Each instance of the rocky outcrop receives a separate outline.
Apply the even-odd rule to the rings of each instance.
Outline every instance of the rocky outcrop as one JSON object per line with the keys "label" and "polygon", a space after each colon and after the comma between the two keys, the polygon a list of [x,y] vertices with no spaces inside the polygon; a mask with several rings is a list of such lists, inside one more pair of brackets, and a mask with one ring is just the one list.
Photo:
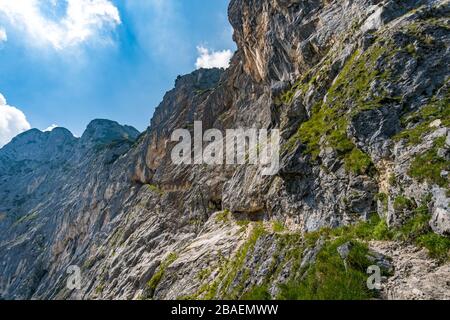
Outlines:
{"label": "rocky outcrop", "polygon": [[[302,298],[320,268],[326,268],[327,256],[340,276],[346,276],[348,267],[359,281],[360,297],[341,294],[337,298],[372,298],[363,289],[366,263],[387,267],[388,255],[393,257],[394,279],[383,282],[389,292],[381,298],[402,298],[406,289],[395,289],[397,279],[425,293],[418,298],[446,298],[443,276],[428,276],[421,268],[419,281],[411,282],[405,272],[403,250],[391,251],[379,244],[369,253],[367,240],[393,237],[409,250],[421,245],[440,258],[435,260],[421,255],[420,265],[432,264],[437,275],[448,275],[448,263],[445,257],[449,247],[448,175],[449,165],[448,65],[450,36],[449,32],[450,10],[448,1],[414,0],[403,1],[375,0],[332,1],[314,0],[231,0],[229,14],[238,49],[228,70],[202,69],[178,78],[155,112],[149,128],[141,134],[133,128],[105,120],[93,120],[81,138],[75,138],[68,130],[58,128],[48,133],[32,130],[17,137],[0,151],[0,299],[107,299],[244,298],[258,291],[265,298]],[[201,121],[204,130],[212,128],[221,130],[243,128],[280,129],[282,138],[280,171],[274,176],[262,176],[259,167],[251,165],[173,165],[170,154],[174,144],[170,136],[175,129],[194,131],[194,121]],[[81,290],[71,290],[66,285],[70,265],[81,269]],[[378,225],[370,225],[374,215],[382,218]],[[358,227],[364,220],[374,230]],[[294,285],[297,291],[282,289]],[[345,258],[338,253],[346,247]],[[430,294],[433,285],[440,289]]]}
{"label": "rocky outcrop", "polygon": [[396,275],[390,278],[384,286],[382,295],[385,299],[400,300],[429,300],[450,299],[449,293],[448,289],[450,285],[450,265],[441,265],[437,262],[429,259],[426,250],[421,250],[416,247],[405,245],[404,243],[382,242],[372,242],[371,247],[393,258]]}

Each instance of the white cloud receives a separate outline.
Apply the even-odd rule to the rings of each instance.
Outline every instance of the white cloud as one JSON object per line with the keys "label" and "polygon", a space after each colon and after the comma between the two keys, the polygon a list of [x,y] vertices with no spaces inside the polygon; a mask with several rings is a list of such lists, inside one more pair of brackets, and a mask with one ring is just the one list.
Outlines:
{"label": "white cloud", "polygon": [[[61,16],[60,8],[57,0],[49,0],[45,1],[39,0],[0,0],[0,20],[3,15],[9,22],[11,26],[25,32],[33,44],[49,44],[56,49],[62,49],[82,43],[89,39],[99,35],[106,30],[111,30],[117,25],[121,23],[121,21],[118,9],[108,0],[65,0],[64,14]],[[54,13],[54,19],[48,12]]]}
{"label": "white cloud", "polygon": [[198,46],[197,48],[199,56],[196,62],[196,69],[203,68],[227,68],[233,55],[231,50],[216,51],[212,51],[202,46]]}
{"label": "white cloud", "polygon": [[7,105],[6,100],[2,94],[0,94],[0,148],[9,142],[12,138],[21,133],[27,130],[32,129],[26,118],[25,114],[20,110],[14,107]]}
{"label": "white cloud", "polygon": [[44,132],[50,132],[54,129],[60,127],[56,124],[53,124],[47,128],[42,131]]}
{"label": "white cloud", "polygon": [[0,27],[0,45],[2,42],[6,42],[7,40],[7,34],[4,28]]}

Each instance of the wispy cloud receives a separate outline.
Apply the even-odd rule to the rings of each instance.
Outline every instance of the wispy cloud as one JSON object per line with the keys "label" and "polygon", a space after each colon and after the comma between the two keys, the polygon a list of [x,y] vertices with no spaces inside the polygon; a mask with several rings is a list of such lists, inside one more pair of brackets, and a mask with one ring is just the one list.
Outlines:
{"label": "wispy cloud", "polygon": [[9,142],[14,137],[18,134],[30,129],[31,127],[27,120],[25,115],[22,111],[15,107],[9,106],[4,96],[0,92],[0,148]]}
{"label": "wispy cloud", "polygon": [[202,68],[227,68],[233,55],[231,50],[216,51],[212,51],[202,46],[198,46],[197,48],[199,56],[197,59],[196,64],[197,69]]}
{"label": "wispy cloud", "polygon": [[185,18],[180,11],[180,2],[172,0],[147,0],[143,1],[126,1],[126,8],[132,18],[131,22],[135,28],[134,30],[140,44],[148,54],[161,62],[170,64],[171,62],[186,59],[189,51],[188,46],[189,44],[184,26],[185,22]]}
{"label": "wispy cloud", "polygon": [[[58,1],[54,0],[47,1],[33,0],[0,0],[0,18],[9,23],[9,27],[22,31],[31,42],[36,45],[49,44],[54,48],[59,50],[78,45],[88,40],[100,35],[104,36],[106,31],[112,29],[116,26],[121,23],[121,21],[118,9],[108,0],[66,0],[67,6],[63,8],[62,12],[58,12],[60,9]],[[54,15],[48,15],[50,11]]]}
{"label": "wispy cloud", "polygon": [[0,44],[7,41],[7,34],[4,28],[0,27]]}
{"label": "wispy cloud", "polygon": [[42,131],[44,132],[50,132],[54,129],[60,127],[56,124],[53,124],[47,128]]}

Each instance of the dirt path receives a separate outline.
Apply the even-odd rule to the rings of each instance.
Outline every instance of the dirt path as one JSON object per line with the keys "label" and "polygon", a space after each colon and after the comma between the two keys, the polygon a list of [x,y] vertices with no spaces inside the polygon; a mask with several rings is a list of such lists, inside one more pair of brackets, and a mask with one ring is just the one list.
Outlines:
{"label": "dirt path", "polygon": [[396,242],[386,242],[374,241],[370,243],[370,248],[376,251],[392,258],[395,271],[394,276],[388,279],[383,285],[383,296],[385,299],[404,300],[426,300],[443,299],[450,300],[450,262],[444,265],[440,265],[434,260],[429,257],[426,250],[417,247]]}

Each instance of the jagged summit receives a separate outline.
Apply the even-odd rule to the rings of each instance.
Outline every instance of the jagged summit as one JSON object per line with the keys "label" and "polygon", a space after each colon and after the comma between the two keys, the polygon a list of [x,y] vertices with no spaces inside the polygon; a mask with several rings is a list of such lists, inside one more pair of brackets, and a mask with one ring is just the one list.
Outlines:
{"label": "jagged summit", "polygon": [[95,119],[89,123],[86,129],[81,138],[82,143],[92,142],[101,143],[106,143],[115,141],[126,140],[134,141],[138,137],[140,133],[138,130],[131,126],[124,125],[120,125],[118,122],[109,120],[101,119]]}
{"label": "jagged summit", "polygon": [[32,129],[22,133],[17,136],[0,150],[0,155],[6,155],[10,157],[14,157],[18,160],[23,158],[25,154],[32,159],[44,159],[46,156],[51,157],[59,153],[63,150],[74,147],[78,142],[82,144],[104,144],[121,141],[127,141],[134,142],[141,132],[131,126],[125,125],[121,125],[117,122],[103,119],[97,119],[90,122],[81,138],[76,138],[68,129],[61,127],[57,127],[50,131],[42,131],[38,129]]}
{"label": "jagged summit", "polygon": [[8,157],[12,161],[18,161],[26,159],[37,161],[42,161],[46,159],[50,159],[60,154],[65,152],[72,147],[77,142],[77,138],[75,138],[69,130],[62,128],[56,128],[49,132],[43,132],[37,129],[31,129],[13,138],[12,141],[0,149],[0,157]]}
{"label": "jagged summit", "polygon": [[216,68],[212,68],[208,69],[201,68],[191,73],[178,77],[175,82],[175,89],[183,85],[192,86],[196,87],[198,90],[202,90],[211,89],[216,86],[220,79],[225,69]]}
{"label": "jagged summit", "polygon": [[61,137],[68,138],[74,138],[73,134],[68,130],[64,128],[56,128],[51,131],[45,132],[38,129],[33,128],[20,134],[13,138],[9,144],[15,145],[26,144],[47,140],[51,140],[56,139]]}

